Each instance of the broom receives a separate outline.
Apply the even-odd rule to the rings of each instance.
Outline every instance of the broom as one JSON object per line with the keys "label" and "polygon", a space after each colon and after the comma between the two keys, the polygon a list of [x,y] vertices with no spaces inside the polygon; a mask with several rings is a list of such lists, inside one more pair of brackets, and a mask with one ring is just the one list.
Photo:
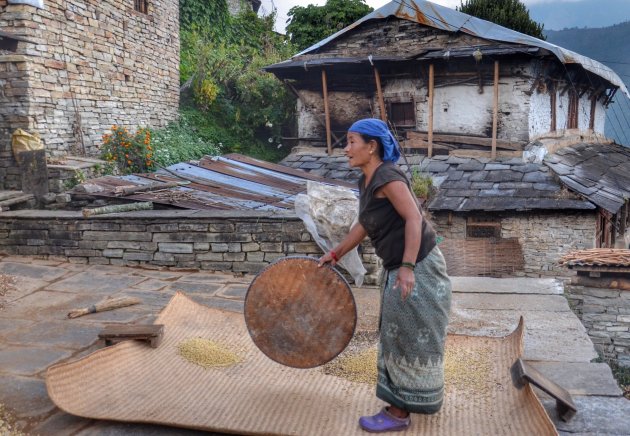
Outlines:
{"label": "broom", "polygon": [[68,318],[76,318],[87,314],[100,312],[107,311],[133,305],[138,304],[142,301],[140,299],[133,297],[120,297],[116,298],[111,298],[103,300],[89,307],[85,308],[77,309],[73,310],[68,313]]}

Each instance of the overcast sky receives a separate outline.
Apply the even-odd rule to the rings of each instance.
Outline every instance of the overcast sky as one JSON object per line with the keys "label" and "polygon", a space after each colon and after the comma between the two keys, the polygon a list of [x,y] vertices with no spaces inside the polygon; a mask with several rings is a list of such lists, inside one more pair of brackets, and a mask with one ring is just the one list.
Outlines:
{"label": "overcast sky", "polygon": [[[267,14],[276,6],[278,14],[276,22],[276,30],[283,33],[287,18],[287,13],[290,8],[294,6],[306,6],[310,4],[318,5],[322,5],[326,3],[326,0],[262,0],[263,13]],[[530,5],[541,3],[575,2],[580,0],[522,0],[523,4]],[[460,5],[460,0],[431,0],[432,2],[453,8]],[[390,1],[388,0],[367,0],[366,3],[376,9],[384,5]]]}

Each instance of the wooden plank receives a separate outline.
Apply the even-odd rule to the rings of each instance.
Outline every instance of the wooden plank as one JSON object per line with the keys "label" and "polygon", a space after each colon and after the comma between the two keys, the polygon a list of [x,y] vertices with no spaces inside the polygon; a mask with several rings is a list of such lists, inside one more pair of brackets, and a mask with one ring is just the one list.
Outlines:
{"label": "wooden plank", "polygon": [[105,327],[98,335],[99,338],[105,340],[107,346],[109,345],[126,340],[138,340],[147,341],[151,347],[156,348],[160,343],[163,337],[164,331],[164,324],[154,324],[152,325],[110,325]]}
{"label": "wooden plank", "polygon": [[[463,135],[439,134],[434,134],[433,137],[434,141],[445,142],[449,142],[461,144],[485,146],[488,147],[492,147],[492,138],[488,138]],[[496,142],[497,148],[500,148],[517,151],[522,151],[523,145],[518,143],[497,139]],[[410,131],[406,131],[408,139],[419,139],[428,140],[428,133],[424,132]]]}
{"label": "wooden plank", "polygon": [[554,133],[557,129],[557,118],[556,114],[557,98],[556,99],[557,92],[555,82],[550,89],[550,100],[551,114],[550,131]]}
{"label": "wooden plank", "polygon": [[524,382],[530,383],[542,390],[556,400],[556,408],[561,419],[566,422],[570,420],[577,412],[577,408],[570,394],[567,390],[550,380],[532,366],[528,364],[519,358],[514,364],[511,369],[514,384],[519,388],[523,386]]}
{"label": "wooden plank", "polygon": [[499,91],[498,87],[499,79],[499,61],[495,59],[494,66],[494,93],[493,114],[492,137],[492,141],[491,145],[492,149],[491,154],[491,158],[494,159],[496,158],[497,149],[497,140],[498,118],[498,99]]}
{"label": "wooden plank", "polygon": [[429,107],[428,109],[429,113],[428,122],[428,157],[431,158],[433,153],[433,124],[434,94],[434,65],[430,63],[429,72],[429,99],[428,103]]}
{"label": "wooden plank", "polygon": [[385,107],[384,99],[381,86],[381,82],[380,75],[378,69],[374,66],[373,68],[374,72],[377,91],[377,96],[379,104],[381,119],[382,121],[387,122],[387,115]]}
{"label": "wooden plank", "polygon": [[[458,157],[481,158],[491,158],[491,151],[473,150],[465,150],[460,149],[456,150],[450,150],[449,155]],[[522,151],[496,151],[496,157],[522,157]]]}
{"label": "wooden plank", "polygon": [[[427,141],[416,139],[411,140],[407,140],[401,141],[401,146],[405,148],[424,148],[428,149],[429,145]],[[453,147],[443,143],[438,143],[434,142],[433,147],[435,149],[453,150]]]}
{"label": "wooden plank", "polygon": [[330,116],[328,100],[327,80],[326,71],[325,69],[322,69],[322,81],[323,95],[325,115],[326,139],[327,145],[328,155],[332,155],[332,142],[331,135]]}

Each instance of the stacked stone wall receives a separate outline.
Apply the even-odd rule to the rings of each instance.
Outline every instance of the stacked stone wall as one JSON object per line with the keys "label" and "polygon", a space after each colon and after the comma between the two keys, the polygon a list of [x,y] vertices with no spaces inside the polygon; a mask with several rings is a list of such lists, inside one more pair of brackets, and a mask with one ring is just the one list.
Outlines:
{"label": "stacked stone wall", "polygon": [[599,353],[606,359],[614,360],[621,366],[630,367],[630,291],[614,289],[588,287],[575,285],[565,285],[565,292],[572,308],[586,328],[590,337]]}
{"label": "stacked stone wall", "polygon": [[29,5],[0,3],[0,27],[28,38],[33,42],[20,42],[16,55],[0,56],[0,79],[11,88],[2,97],[12,108],[2,107],[1,112],[15,115],[9,120],[3,117],[0,129],[0,156],[2,160],[0,179],[4,179],[5,187],[20,188],[10,168],[16,167],[10,153],[10,133],[18,127],[25,128],[41,136],[49,157],[60,157],[70,154],[98,155],[103,133],[108,133],[113,123],[134,129],[138,126],[161,127],[177,117],[179,100],[179,25],[178,2],[171,0],[150,1],[148,14],[134,11],[134,1],[106,0],[95,2],[47,0],[42,10]]}
{"label": "stacked stone wall", "polygon": [[[27,255],[53,259],[59,258],[77,263],[136,266],[143,265],[255,273],[279,258],[291,255],[321,256],[322,252],[304,226],[301,220],[292,214],[270,217],[268,213],[169,211],[125,214],[116,218],[93,217],[85,220],[79,212],[15,211],[0,219],[0,254]],[[360,249],[363,262],[370,275],[365,283],[375,283],[377,273],[377,260],[372,247],[365,241]]]}

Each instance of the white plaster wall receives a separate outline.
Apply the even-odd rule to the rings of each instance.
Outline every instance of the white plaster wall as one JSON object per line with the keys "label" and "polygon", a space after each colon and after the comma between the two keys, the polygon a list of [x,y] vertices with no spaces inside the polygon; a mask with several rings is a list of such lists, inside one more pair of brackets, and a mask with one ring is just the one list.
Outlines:
{"label": "white plaster wall", "polygon": [[595,112],[594,131],[603,135],[605,134],[605,132],[606,110],[603,105],[601,101],[597,101]]}
{"label": "white plaster wall", "polygon": [[551,130],[551,98],[549,93],[543,92],[533,92],[530,100],[529,123],[529,139],[531,139],[548,132]]}
{"label": "white plaster wall", "polygon": [[299,91],[302,98],[297,100],[298,138],[322,138],[324,134],[324,129],[317,120],[317,116],[319,115],[319,109],[317,108],[323,107],[323,99],[316,93],[308,91]]}
{"label": "white plaster wall", "polygon": [[561,96],[558,92],[556,100],[557,107],[556,108],[556,130],[564,130],[567,128],[568,118],[569,103],[569,99],[568,92]]}
{"label": "white plaster wall", "polygon": [[585,131],[589,129],[591,104],[591,100],[588,97],[586,92],[579,100],[578,105],[578,129]]}

